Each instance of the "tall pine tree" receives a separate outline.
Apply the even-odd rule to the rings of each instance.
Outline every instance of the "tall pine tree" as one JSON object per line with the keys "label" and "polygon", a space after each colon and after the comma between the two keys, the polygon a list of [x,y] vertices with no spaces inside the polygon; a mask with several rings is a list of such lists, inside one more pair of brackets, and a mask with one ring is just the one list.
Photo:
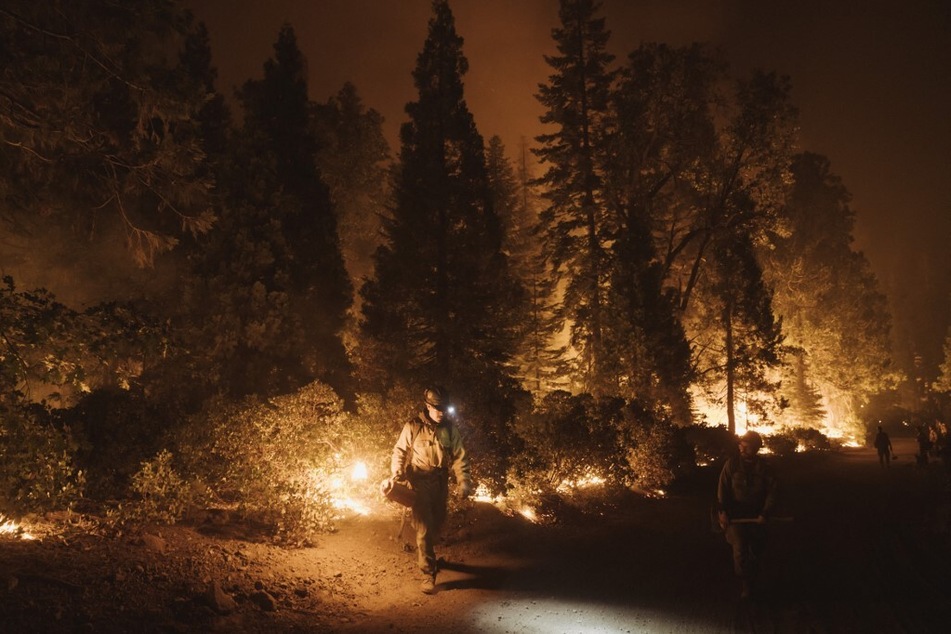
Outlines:
{"label": "tall pine tree", "polygon": [[560,326],[554,304],[554,283],[541,252],[537,233],[539,200],[535,190],[527,158],[528,150],[526,142],[522,141],[516,168],[506,157],[504,145],[499,137],[495,136],[490,139],[487,155],[487,170],[494,203],[504,227],[504,250],[509,260],[512,272],[524,290],[524,302],[519,306],[518,325],[518,345],[512,361],[515,371],[523,387],[539,397],[565,386],[567,371],[563,364],[564,348],[557,345],[556,340]]}
{"label": "tall pine tree", "polygon": [[398,381],[449,383],[472,404],[498,402],[498,396],[514,387],[508,366],[514,343],[513,307],[519,300],[519,289],[510,276],[502,248],[502,227],[494,209],[486,169],[483,140],[464,99],[462,78],[469,68],[451,11],[445,0],[435,0],[427,38],[413,74],[419,98],[405,107],[410,120],[401,127],[401,146],[394,188],[393,215],[384,222],[385,243],[376,253],[375,277],[363,287],[364,370],[378,379],[384,388]]}
{"label": "tall pine tree", "polygon": [[543,185],[548,204],[542,213],[545,252],[562,284],[563,300],[562,315],[571,328],[571,343],[577,354],[577,373],[583,390],[596,394],[613,393],[610,374],[605,368],[604,313],[608,283],[606,244],[613,229],[606,215],[602,190],[602,175],[598,169],[597,153],[603,137],[603,122],[608,106],[613,73],[607,69],[614,57],[605,50],[610,34],[602,18],[595,17],[600,5],[591,0],[560,0],[560,26],[552,31],[558,54],[544,58],[554,71],[547,84],[539,86],[538,99],[546,109],[541,122],[554,127],[554,131],[537,137],[540,147],[535,150],[546,170],[538,182]]}
{"label": "tall pine tree", "polygon": [[193,280],[188,297],[195,307],[196,324],[222,389],[235,394],[254,392],[267,394],[288,391],[319,377],[347,397],[351,391],[349,361],[340,337],[352,292],[341,257],[330,194],[317,169],[317,146],[311,119],[313,107],[307,96],[306,67],[292,28],[286,24],[278,35],[273,58],[265,62],[263,79],[248,81],[238,95],[245,111],[242,131],[233,138],[231,153],[219,168],[221,223],[207,244],[196,253]]}

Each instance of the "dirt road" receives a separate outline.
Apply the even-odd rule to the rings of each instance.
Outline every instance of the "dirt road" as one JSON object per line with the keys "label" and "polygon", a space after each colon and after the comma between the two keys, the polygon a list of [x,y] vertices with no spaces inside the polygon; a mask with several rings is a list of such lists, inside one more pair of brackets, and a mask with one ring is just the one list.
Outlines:
{"label": "dirt road", "polygon": [[433,597],[420,593],[413,554],[404,551],[397,516],[392,513],[350,519],[311,549],[280,549],[234,525],[153,527],[152,535],[108,535],[80,523],[69,534],[55,533],[32,542],[0,538],[0,632],[173,632],[266,632],[564,634],[655,632],[680,634],[694,632],[905,632],[914,634],[951,631],[951,555],[947,477],[941,465],[914,467],[912,439],[894,439],[899,459],[885,472],[870,449],[848,449],[773,460],[785,488],[784,510],[795,521],[771,525],[761,599],[741,602],[732,570],[729,546],[711,528],[709,513],[719,468],[712,466],[662,500],[631,496],[601,514],[544,527],[503,514],[489,504],[472,504],[454,516],[437,553],[446,559]]}
{"label": "dirt road", "polygon": [[475,521],[466,542],[450,543],[444,548],[447,558],[463,560],[440,575],[439,593],[432,597],[418,595],[412,580],[382,597],[378,604],[338,630],[352,632],[447,632],[549,633],[632,632],[946,632],[951,621],[948,498],[941,466],[914,468],[912,439],[895,439],[899,459],[886,471],[880,468],[873,450],[855,449],[775,460],[785,488],[785,510],[795,521],[772,525],[762,598],[756,601],[741,601],[732,575],[728,546],[711,530],[708,513],[717,470],[711,469],[687,489],[662,500],[641,500],[617,516],[570,527],[507,526],[503,534],[482,533],[480,525],[499,527],[492,520]]}

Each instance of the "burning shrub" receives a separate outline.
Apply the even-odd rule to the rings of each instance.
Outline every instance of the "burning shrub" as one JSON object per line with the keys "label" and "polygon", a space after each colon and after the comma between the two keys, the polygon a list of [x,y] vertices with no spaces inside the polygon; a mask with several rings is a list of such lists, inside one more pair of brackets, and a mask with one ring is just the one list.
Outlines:
{"label": "burning shrub", "polygon": [[382,446],[388,451],[395,440],[375,428],[383,414],[367,401],[363,401],[363,411],[376,410],[377,416],[353,417],[344,412],[342,400],[326,385],[315,382],[294,393],[266,400],[251,397],[240,403],[218,402],[189,424],[180,443],[180,451],[190,477],[207,485],[223,502],[234,506],[244,515],[272,526],[279,541],[291,544],[307,544],[315,534],[332,528],[342,499],[353,491],[346,483],[356,458],[380,466]]}
{"label": "burning shrub", "polygon": [[85,484],[84,473],[75,466],[76,443],[68,427],[55,427],[51,422],[48,411],[40,405],[0,404],[0,496],[6,507],[2,511],[19,513],[55,510],[69,508],[82,497]]}

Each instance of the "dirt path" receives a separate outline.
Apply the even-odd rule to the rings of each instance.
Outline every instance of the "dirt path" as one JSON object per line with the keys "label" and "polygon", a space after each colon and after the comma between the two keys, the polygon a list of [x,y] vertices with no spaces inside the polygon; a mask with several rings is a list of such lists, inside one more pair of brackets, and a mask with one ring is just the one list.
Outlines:
{"label": "dirt path", "polygon": [[716,474],[710,470],[692,488],[664,500],[640,500],[616,516],[573,527],[509,527],[504,535],[480,534],[477,522],[472,532],[473,553],[463,543],[447,545],[448,557],[461,559],[463,564],[440,575],[440,592],[432,598],[415,594],[415,583],[407,581],[388,604],[371,609],[340,631],[427,631],[540,633],[567,632],[948,632],[949,542],[945,477],[937,464],[923,471],[912,466],[913,443],[909,438],[895,441],[901,458],[885,473],[870,450],[852,450],[777,460],[787,493],[786,511],[795,517],[794,522],[772,526],[763,597],[755,602],[738,601],[736,583],[731,574],[729,552],[721,536],[712,532],[708,521],[709,497]]}
{"label": "dirt path", "polygon": [[[951,616],[947,601],[951,544],[946,477],[939,464],[922,470],[913,466],[911,439],[895,440],[900,458],[887,473],[880,469],[872,451],[854,450],[798,456],[776,461],[787,495],[786,509],[796,520],[772,526],[761,600],[739,601],[727,544],[710,527],[709,510],[717,472],[712,467],[664,500],[632,497],[608,513],[556,526],[537,526],[477,503],[454,516],[438,554],[446,560],[434,597],[420,593],[413,558],[397,535],[400,520],[394,513],[351,519],[313,548],[285,551],[241,534],[237,527],[155,527],[162,547],[152,547],[138,535],[106,537],[82,533],[28,542],[0,539],[0,631],[35,632],[428,632],[453,633],[802,632],[944,632]],[[211,595],[214,587],[226,597],[216,604]]]}

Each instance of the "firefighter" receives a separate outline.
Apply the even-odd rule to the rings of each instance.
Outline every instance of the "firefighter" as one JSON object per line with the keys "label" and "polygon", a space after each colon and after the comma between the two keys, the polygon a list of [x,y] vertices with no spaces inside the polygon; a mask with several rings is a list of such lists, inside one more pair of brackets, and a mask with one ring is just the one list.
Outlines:
{"label": "firefighter", "polygon": [[877,451],[881,468],[886,468],[890,466],[890,464],[893,448],[888,434],[884,431],[882,426],[880,424],[874,441],[874,445]]}
{"label": "firefighter", "polygon": [[417,563],[424,577],[420,587],[425,594],[435,594],[435,581],[438,570],[434,547],[447,514],[449,471],[454,473],[458,493],[465,499],[473,492],[468,459],[459,430],[447,415],[448,395],[445,389],[439,386],[433,386],[424,390],[422,406],[416,417],[404,425],[393,450],[391,464],[392,481],[408,481],[417,496],[411,510],[413,525],[416,531]]}
{"label": "firefighter", "polygon": [[728,459],[721,472],[718,484],[718,518],[727,542],[732,546],[734,570],[741,583],[741,598],[748,599],[754,591],[759,565],[766,542],[766,522],[776,505],[778,482],[770,467],[757,455],[763,443],[759,433],[749,431],[738,440],[739,453]]}

